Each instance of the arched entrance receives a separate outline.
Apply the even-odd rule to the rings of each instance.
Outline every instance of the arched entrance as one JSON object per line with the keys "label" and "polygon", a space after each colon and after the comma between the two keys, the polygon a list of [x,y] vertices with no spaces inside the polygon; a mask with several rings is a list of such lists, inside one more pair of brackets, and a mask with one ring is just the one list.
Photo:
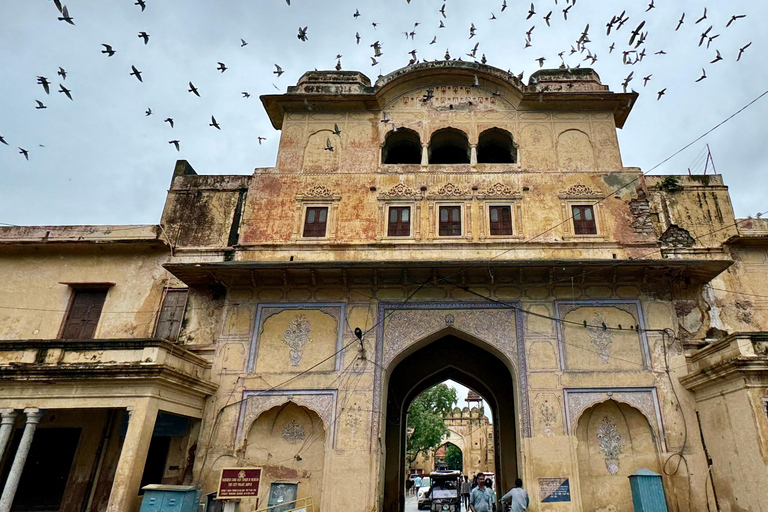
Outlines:
{"label": "arched entrance", "polygon": [[464,466],[463,461],[464,453],[456,444],[449,442],[445,442],[435,451],[434,470],[455,470],[462,471]]}
{"label": "arched entrance", "polygon": [[407,412],[410,404],[422,391],[438,383],[451,379],[477,391],[487,401],[493,425],[495,449],[495,470],[498,489],[511,487],[518,475],[518,417],[515,404],[515,392],[516,386],[511,363],[507,358],[492,346],[452,329],[447,329],[420,343],[415,344],[392,361],[388,369],[385,439],[385,459],[384,510],[388,512],[402,512],[404,505],[406,430]]}

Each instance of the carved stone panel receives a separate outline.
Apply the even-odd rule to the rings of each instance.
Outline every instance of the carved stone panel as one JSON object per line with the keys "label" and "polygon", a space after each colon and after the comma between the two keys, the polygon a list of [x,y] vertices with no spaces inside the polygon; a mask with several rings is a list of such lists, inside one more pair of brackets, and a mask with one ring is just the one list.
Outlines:
{"label": "carved stone panel", "polygon": [[[273,408],[290,402],[313,411],[320,417],[326,430],[330,429],[331,439],[333,439],[334,418],[336,406],[336,390],[300,391],[268,391],[248,390],[243,393],[243,400],[240,410],[240,419],[237,430],[237,446],[241,447],[245,436],[253,423],[261,414]],[[283,431],[283,439],[289,442],[299,439],[301,432],[300,425],[296,425]]]}

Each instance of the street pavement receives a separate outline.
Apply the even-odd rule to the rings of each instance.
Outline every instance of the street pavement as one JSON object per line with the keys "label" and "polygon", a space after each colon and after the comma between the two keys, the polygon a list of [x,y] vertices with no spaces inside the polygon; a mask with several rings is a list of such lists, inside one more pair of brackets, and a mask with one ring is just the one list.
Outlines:
{"label": "street pavement", "polygon": [[418,512],[417,499],[416,495],[407,495],[406,496],[404,512]]}

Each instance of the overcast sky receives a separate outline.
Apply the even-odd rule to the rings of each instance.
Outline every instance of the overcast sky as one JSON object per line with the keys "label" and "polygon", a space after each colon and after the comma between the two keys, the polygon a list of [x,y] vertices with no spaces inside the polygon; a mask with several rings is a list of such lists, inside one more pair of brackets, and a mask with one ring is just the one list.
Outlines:
{"label": "overcast sky", "polygon": [[[284,0],[147,0],[144,13],[132,0],[69,0],[66,4],[76,26],[57,20],[59,13],[51,0],[4,1],[0,32],[0,133],[10,145],[0,145],[0,224],[117,224],[158,222],[176,158],[187,159],[200,174],[251,174],[256,167],[274,166],[279,133],[272,128],[257,96],[286,91],[307,69],[333,69],[338,53],[344,70],[362,70],[372,81],[407,64],[413,48],[420,59],[442,59],[447,48],[453,57],[465,56],[476,42],[490,65],[528,76],[540,67],[534,59],[546,57],[545,67],[558,67],[562,50],[569,66],[581,65],[586,54],[567,55],[588,23],[589,50],[599,58],[593,67],[612,90],[619,91],[626,75],[635,72],[629,87],[641,93],[624,129],[619,131],[624,164],[647,170],[724,119],[768,89],[768,69],[760,56],[765,50],[766,30],[758,28],[768,9],[763,2],[740,0],[709,2],[656,0],[656,7],[646,12],[649,0],[577,0],[564,21],[565,0],[535,1],[535,15],[527,20],[529,1],[507,0],[508,8],[501,13],[502,0],[446,0],[444,28],[439,28],[442,0],[292,0],[289,7]],[[667,174],[703,173],[706,143],[710,146],[716,168],[730,188],[737,215],[743,217],[768,209],[768,159],[764,156],[768,96],[652,173]],[[647,35],[644,61],[632,66],[621,63],[632,30],[644,19]],[[606,37],[606,24],[624,8],[629,19],[620,30]],[[384,55],[371,67],[372,43],[380,40]],[[712,44],[699,46],[700,35],[711,25]],[[52,82],[49,96],[35,80],[42,75]],[[298,26],[308,26],[308,42],[297,39]],[[101,53],[105,42],[118,52],[111,58]],[[58,91],[60,83],[72,91],[72,102]],[[143,84],[130,74],[132,64],[142,72]],[[525,33],[534,25],[530,48],[525,48]],[[187,91],[189,80],[199,89],[200,99]],[[221,132],[209,126],[211,114],[220,122]],[[272,73],[277,62],[286,72],[279,78]],[[141,30],[151,36],[147,45],[137,36]],[[29,150],[29,162],[19,154],[18,146]],[[56,74],[60,65],[67,71],[66,81]],[[215,68],[220,60],[230,69],[222,73]],[[751,41],[738,63],[738,49]],[[679,31],[674,30],[683,11],[685,19]],[[470,23],[477,28],[475,38],[469,39]],[[747,14],[725,27],[734,14]],[[167,142],[180,139],[180,152]],[[550,28],[542,19],[551,9]],[[665,87],[667,93],[657,102],[657,92]],[[405,38],[417,22],[414,39]],[[36,98],[49,108],[35,109]],[[719,50],[723,60],[710,65]],[[707,18],[695,25],[707,6]],[[641,78],[652,74],[646,88]],[[162,120],[173,117],[175,128]],[[696,83],[705,68],[707,78]],[[363,39],[355,44],[356,31]]]}

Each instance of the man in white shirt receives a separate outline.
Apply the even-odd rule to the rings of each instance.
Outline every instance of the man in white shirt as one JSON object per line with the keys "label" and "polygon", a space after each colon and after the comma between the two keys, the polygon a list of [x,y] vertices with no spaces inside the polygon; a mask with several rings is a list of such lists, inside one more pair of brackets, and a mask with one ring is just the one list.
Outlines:
{"label": "man in white shirt", "polygon": [[510,512],[522,512],[528,509],[529,499],[527,492],[522,487],[523,483],[521,479],[517,478],[515,482],[515,487],[512,489],[501,498],[501,503],[510,503]]}

